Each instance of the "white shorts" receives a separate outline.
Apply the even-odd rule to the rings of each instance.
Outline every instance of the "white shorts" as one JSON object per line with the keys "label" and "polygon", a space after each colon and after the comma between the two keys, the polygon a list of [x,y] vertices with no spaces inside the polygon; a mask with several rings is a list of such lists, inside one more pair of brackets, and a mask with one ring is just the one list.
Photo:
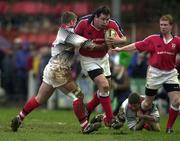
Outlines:
{"label": "white shorts", "polygon": [[69,67],[58,60],[50,60],[48,64],[46,66],[43,72],[43,81],[49,85],[50,85],[55,88],[56,88],[65,84],[71,79],[71,71],[70,67]]}
{"label": "white shorts", "polygon": [[179,84],[178,75],[178,73],[176,69],[174,69],[170,71],[163,71],[158,69],[151,66],[150,65],[147,72],[147,76],[146,80],[147,78],[146,86],[147,88],[156,90],[160,88],[164,83],[167,84]]}
{"label": "white shorts", "polygon": [[103,69],[103,73],[105,76],[109,76],[111,75],[110,68],[109,59],[109,55],[107,54],[102,58],[95,58],[87,57],[80,55],[80,59],[82,70],[85,75],[88,75],[88,71],[91,71],[97,69]]}

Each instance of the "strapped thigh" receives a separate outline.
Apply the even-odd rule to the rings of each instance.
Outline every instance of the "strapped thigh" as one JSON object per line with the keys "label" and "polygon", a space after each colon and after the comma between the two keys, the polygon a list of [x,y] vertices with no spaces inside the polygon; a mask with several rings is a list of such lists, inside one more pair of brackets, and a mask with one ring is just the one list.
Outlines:
{"label": "strapped thigh", "polygon": [[77,87],[76,89],[66,95],[70,96],[73,100],[79,99],[77,98],[84,98],[84,95],[81,90],[80,87]]}

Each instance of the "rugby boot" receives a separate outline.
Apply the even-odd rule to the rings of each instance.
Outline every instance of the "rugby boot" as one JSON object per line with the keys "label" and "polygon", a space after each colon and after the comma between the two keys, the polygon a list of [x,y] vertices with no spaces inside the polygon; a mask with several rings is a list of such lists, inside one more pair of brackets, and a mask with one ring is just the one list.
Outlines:
{"label": "rugby boot", "polygon": [[101,127],[101,123],[95,122],[97,123],[91,123],[87,125],[87,128],[86,126],[83,130],[82,128],[82,133],[84,134],[88,134],[92,132],[96,131]]}
{"label": "rugby boot", "polygon": [[19,116],[17,116],[13,118],[11,122],[11,127],[12,131],[16,132],[20,126],[21,124],[21,118],[20,120]]}
{"label": "rugby boot", "polygon": [[172,134],[174,132],[172,128],[167,128],[166,131],[167,134]]}

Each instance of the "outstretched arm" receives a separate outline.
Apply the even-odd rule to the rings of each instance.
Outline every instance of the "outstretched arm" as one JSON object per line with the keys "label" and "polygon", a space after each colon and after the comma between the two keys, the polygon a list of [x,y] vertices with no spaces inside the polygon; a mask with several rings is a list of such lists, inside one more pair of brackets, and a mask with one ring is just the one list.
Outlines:
{"label": "outstretched arm", "polygon": [[130,52],[136,50],[135,43],[133,43],[128,45],[118,48],[120,47],[117,47],[111,50],[119,52],[123,51],[127,51]]}

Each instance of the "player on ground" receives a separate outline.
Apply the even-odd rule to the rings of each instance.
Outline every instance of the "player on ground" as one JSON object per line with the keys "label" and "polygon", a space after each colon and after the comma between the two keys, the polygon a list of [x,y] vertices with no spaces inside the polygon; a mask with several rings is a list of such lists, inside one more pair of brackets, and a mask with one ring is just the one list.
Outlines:
{"label": "player on ground", "polygon": [[106,125],[110,128],[113,120],[113,115],[112,111],[110,95],[109,96],[110,79],[111,75],[109,63],[109,56],[107,53],[109,48],[110,48],[125,42],[127,38],[123,35],[122,30],[118,23],[110,18],[110,13],[111,15],[109,8],[105,6],[103,6],[96,9],[96,10],[93,14],[86,16],[79,21],[79,22],[75,28],[75,33],[76,33],[86,38],[91,40],[97,44],[101,45],[103,47],[99,48],[92,48],[91,51],[86,49],[82,49],[82,48],[79,50],[82,69],[85,73],[89,75],[96,85],[98,89],[95,93],[92,100],[88,103],[87,102],[87,106],[88,116],[92,112],[99,103],[101,104],[104,112],[106,116],[104,120]]}
{"label": "player on ground", "polygon": [[[118,113],[116,117],[117,123],[119,123],[114,126],[114,129],[117,129],[122,128],[126,120],[129,129],[134,131],[141,130],[144,128],[148,130],[155,131],[160,131],[160,123],[159,125],[160,117],[159,112],[157,107],[153,102],[153,104],[152,108],[147,111],[143,111],[141,108],[141,104],[144,98],[145,97],[143,97],[136,93],[131,93],[127,99],[123,102]],[[103,118],[104,118],[104,114],[98,114],[92,118],[91,123],[102,122]]]}
{"label": "player on ground", "polygon": [[159,112],[157,107],[153,102],[153,104],[152,108],[147,111],[142,111],[141,107],[141,103],[143,100],[145,98],[136,93],[133,93],[129,95],[128,99],[125,100],[122,105],[117,116],[117,118],[120,122],[124,123],[125,119],[127,122],[127,124],[129,129],[134,131],[138,130],[142,130],[144,128],[151,131],[160,131],[160,123],[159,125],[160,117]]}
{"label": "player on ground", "polygon": [[72,12],[68,11],[63,13],[61,17],[61,21],[62,25],[59,29],[56,39],[53,43],[53,47],[51,48],[52,54],[52,56],[45,68],[44,70],[43,77],[43,81],[39,89],[37,96],[32,97],[24,106],[23,108],[17,116],[12,120],[11,127],[13,131],[17,131],[22,122],[27,115],[33,110],[38,107],[49,99],[49,98],[53,93],[55,89],[59,89],[60,90],[65,94],[69,96],[73,99],[73,109],[76,116],[80,123],[82,133],[89,133],[94,131],[98,129],[100,126],[99,124],[91,124],[88,122],[88,118],[85,112],[85,110],[83,100],[84,95],[83,94],[78,86],[73,80],[71,73],[71,65],[73,60],[74,52],[75,48],[72,46],[67,46],[65,41],[66,39],[65,35],[66,35],[72,31],[73,31],[73,27],[75,26],[77,19],[77,15]]}
{"label": "player on ground", "polygon": [[151,108],[154,99],[158,89],[162,86],[164,87],[168,94],[168,96],[170,100],[170,105],[169,116],[166,127],[166,133],[173,133],[173,129],[172,128],[175,121],[179,113],[180,105],[180,91],[178,77],[178,73],[176,69],[175,70],[176,58],[177,54],[180,53],[180,37],[174,36],[172,33],[173,23],[173,19],[171,15],[163,15],[160,19],[160,34],[157,34],[149,36],[145,39],[142,41],[136,42],[126,46],[119,48],[115,48],[114,51],[132,51],[137,50],[140,52],[147,52],[150,54],[149,59],[149,66],[147,74],[146,90],[145,92],[146,96],[145,99],[141,105],[144,110],[147,110]]}

